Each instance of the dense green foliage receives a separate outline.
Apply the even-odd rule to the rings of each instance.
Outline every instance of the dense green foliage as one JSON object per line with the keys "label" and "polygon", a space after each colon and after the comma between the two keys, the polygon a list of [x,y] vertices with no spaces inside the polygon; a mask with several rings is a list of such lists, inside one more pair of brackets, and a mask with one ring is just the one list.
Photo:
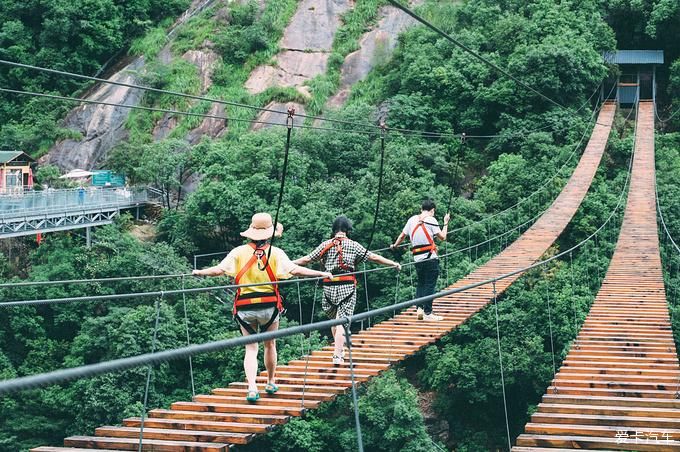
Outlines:
{"label": "dense green foliage", "polygon": [[[137,37],[166,17],[171,21],[188,6],[189,0],[90,0],[83,2],[60,0],[46,2],[15,0],[7,0],[0,3],[0,59],[90,75],[94,75],[111,57],[122,54],[131,39]],[[25,150],[30,153],[38,153],[52,144],[56,139],[69,136],[69,132],[60,129],[57,124],[70,108],[69,104],[2,93],[0,97],[0,141],[5,148]],[[83,87],[80,81],[19,68],[0,66],[0,87],[41,92],[48,91],[69,95]]]}
{"label": "dense green foliage", "polygon": [[[359,408],[364,449],[379,452],[386,451],[424,452],[433,450],[433,441],[427,436],[423,417],[418,408],[417,390],[402,376],[398,376],[394,371],[389,371],[375,379],[360,393]],[[292,452],[355,451],[357,447],[355,424],[351,396],[344,394],[303,419],[296,419],[267,437],[262,438],[245,449],[250,451],[271,450],[278,452]]]}

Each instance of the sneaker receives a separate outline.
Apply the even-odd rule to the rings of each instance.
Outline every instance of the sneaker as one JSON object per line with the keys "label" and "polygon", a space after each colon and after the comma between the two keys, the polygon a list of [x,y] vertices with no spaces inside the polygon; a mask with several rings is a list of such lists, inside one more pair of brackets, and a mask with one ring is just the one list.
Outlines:
{"label": "sneaker", "polygon": [[424,315],[423,319],[426,321],[439,321],[443,320],[443,317],[435,314],[433,313],[429,314]]}
{"label": "sneaker", "polygon": [[419,320],[423,320],[424,316],[424,312],[423,308],[419,307],[417,309],[417,319]]}
{"label": "sneaker", "polygon": [[344,364],[344,358],[343,356],[333,355],[332,360],[333,364],[336,365],[340,365]]}

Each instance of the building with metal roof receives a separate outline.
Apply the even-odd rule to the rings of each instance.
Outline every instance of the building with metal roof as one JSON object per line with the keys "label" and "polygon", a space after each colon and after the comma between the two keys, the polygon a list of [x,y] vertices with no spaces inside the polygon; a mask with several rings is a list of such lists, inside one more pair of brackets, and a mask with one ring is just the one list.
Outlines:
{"label": "building with metal roof", "polygon": [[626,65],[635,64],[650,64],[659,65],[664,64],[664,54],[663,50],[620,50],[616,51],[604,52],[604,58],[607,63],[614,64],[622,64]]}
{"label": "building with metal roof", "polygon": [[31,189],[33,186],[33,175],[32,166],[36,161],[25,153],[20,151],[0,151],[0,194],[9,194],[21,192],[25,189]]}
{"label": "building with metal roof", "polygon": [[621,104],[633,104],[640,100],[656,100],[657,85],[656,80],[656,66],[664,64],[664,52],[660,50],[619,50],[604,52],[603,56],[605,63],[619,66],[619,73],[611,76],[602,84],[601,99],[615,99]]}

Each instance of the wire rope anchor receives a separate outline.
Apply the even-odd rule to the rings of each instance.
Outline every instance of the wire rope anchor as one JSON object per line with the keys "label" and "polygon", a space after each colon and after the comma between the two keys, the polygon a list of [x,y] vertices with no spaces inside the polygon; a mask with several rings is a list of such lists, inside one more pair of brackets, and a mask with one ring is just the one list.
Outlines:
{"label": "wire rope anchor", "polygon": [[294,124],[294,119],[295,113],[296,111],[294,107],[289,107],[287,110],[286,126],[288,129],[292,129]]}

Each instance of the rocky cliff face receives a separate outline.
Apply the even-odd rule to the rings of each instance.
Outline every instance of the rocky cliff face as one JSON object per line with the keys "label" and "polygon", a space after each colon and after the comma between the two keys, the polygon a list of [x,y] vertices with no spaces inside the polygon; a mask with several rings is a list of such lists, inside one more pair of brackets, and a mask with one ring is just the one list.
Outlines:
{"label": "rocky cliff face", "polygon": [[[274,57],[273,64],[258,67],[251,74],[244,87],[253,95],[275,86],[294,88],[308,98],[309,93],[305,83],[318,75],[325,73],[334,38],[341,23],[341,17],[354,6],[354,0],[301,0],[297,9],[280,42],[281,51]],[[64,126],[80,132],[83,138],[79,140],[64,140],[56,144],[42,161],[55,164],[64,170],[76,168],[93,169],[104,161],[109,150],[127,137],[125,123],[130,112],[129,108],[92,105],[84,105],[73,110],[64,120]],[[333,108],[344,104],[354,83],[364,79],[374,67],[387,61],[396,45],[398,35],[415,22],[394,7],[386,6],[381,9],[379,23],[362,37],[359,50],[347,56],[342,66],[339,91],[329,99],[327,106]],[[212,43],[205,41],[199,49],[187,51],[182,57],[196,66],[201,83],[201,94],[206,93],[212,84],[213,75],[220,58],[212,49]],[[135,106],[141,102],[143,93],[138,90],[110,85],[101,85],[88,98],[100,101]],[[206,118],[184,138],[192,144],[198,143],[205,136],[216,138],[225,135],[228,125],[224,119]],[[138,58],[112,76],[112,80],[135,84],[144,70],[144,59]],[[179,118],[166,114],[154,127],[152,133],[155,140],[165,139],[179,123]],[[267,127],[267,123],[285,124],[286,115],[264,112],[258,116],[253,126],[254,130]],[[197,12],[214,3],[212,0],[194,0],[189,10],[180,18],[169,32],[169,36],[184,22]],[[284,112],[292,106],[298,114],[305,114],[304,106],[297,103],[284,104],[273,102],[266,108]],[[215,116],[225,116],[225,106],[214,103],[208,113]],[[172,56],[168,45],[159,56],[160,61],[169,62]],[[410,5],[420,4],[424,0],[413,0]]]}
{"label": "rocky cliff face", "polygon": [[[76,168],[91,169],[95,168],[104,161],[109,150],[128,136],[124,126],[130,112],[130,108],[88,104],[80,106],[72,110],[64,120],[63,127],[82,133],[81,140],[64,140],[55,144],[40,162],[53,164],[66,171]],[[129,106],[139,105],[143,95],[142,91],[113,85],[102,84],[86,97],[92,100]],[[146,64],[140,56],[108,79],[114,81],[132,84],[137,84]],[[173,25],[168,32],[168,36],[172,36],[176,29],[199,12],[213,4],[215,0],[194,0],[188,9]],[[195,55],[189,55],[187,59],[195,58]],[[168,129],[171,125],[166,123],[164,128]]]}
{"label": "rocky cliff face", "polygon": [[246,87],[251,94],[258,94],[273,86],[294,87],[304,95],[309,95],[302,85],[307,81],[326,72],[328,58],[331,50],[335,34],[341,23],[341,16],[353,6],[353,2],[349,0],[303,0],[300,4],[290,23],[286,29],[280,43],[281,52],[275,57],[273,65],[261,66],[255,69],[246,83]]}
{"label": "rocky cliff face", "polygon": [[[345,103],[349,95],[352,85],[366,78],[373,68],[388,61],[397,44],[399,34],[416,23],[414,19],[392,6],[383,6],[379,12],[380,20],[374,29],[364,34],[359,43],[360,49],[348,55],[341,68],[341,77],[339,91],[328,100],[327,107],[339,107]],[[424,0],[415,0],[410,2],[411,6],[422,4]]]}
{"label": "rocky cliff face", "polygon": [[[54,164],[66,171],[76,168],[93,169],[102,161],[108,151],[127,136],[124,126],[130,111],[128,108],[88,104],[84,104],[71,111],[64,121],[64,127],[77,131],[82,134],[82,139],[78,140],[67,139],[56,143],[43,160],[47,163]],[[139,90],[114,85],[104,84],[97,89],[88,98],[92,100],[134,106],[138,105],[141,100],[143,93]],[[139,71],[144,67],[144,59],[140,57],[112,76],[109,80],[131,84],[136,84]]]}

